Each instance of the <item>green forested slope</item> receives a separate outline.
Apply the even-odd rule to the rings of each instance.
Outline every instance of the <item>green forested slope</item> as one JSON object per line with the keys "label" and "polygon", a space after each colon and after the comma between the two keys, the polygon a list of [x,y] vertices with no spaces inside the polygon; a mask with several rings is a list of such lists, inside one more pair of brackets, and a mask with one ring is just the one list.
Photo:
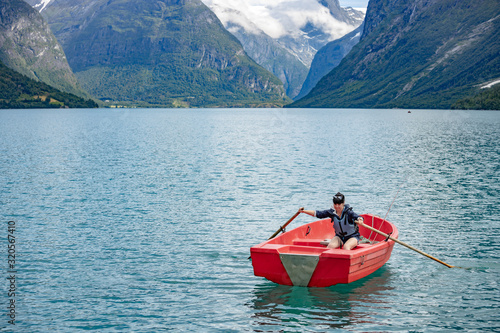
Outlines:
{"label": "green forested slope", "polygon": [[44,83],[33,80],[7,67],[0,61],[0,109],[7,109],[34,108],[57,108],[61,107],[76,108],[92,108],[97,107],[97,104],[91,100],[85,100],[72,94],[62,92]]}
{"label": "green forested slope", "polygon": [[458,101],[452,105],[452,108],[457,109],[485,110],[500,110],[500,84],[498,84],[493,87],[485,89],[479,93],[471,97],[466,98]]}
{"label": "green forested slope", "polygon": [[293,104],[294,107],[334,107],[391,108],[395,107],[408,108],[449,108],[453,105],[463,99],[471,97],[481,92],[480,86],[500,77],[500,0],[443,0],[435,1],[413,0],[405,2],[395,2],[384,0],[370,0],[364,33],[360,42],[342,62],[339,66],[323,78],[307,96]]}
{"label": "green forested slope", "polygon": [[230,107],[241,106],[279,106],[289,102],[282,84],[279,79],[258,65],[247,56],[238,40],[224,29],[217,17],[199,0],[170,0],[148,1],[143,0],[85,1],[86,6],[93,10],[78,10],[82,4],[73,0],[54,0],[44,12],[56,36],[61,41],[71,67],[83,88],[99,99],[129,105],[152,106]]}

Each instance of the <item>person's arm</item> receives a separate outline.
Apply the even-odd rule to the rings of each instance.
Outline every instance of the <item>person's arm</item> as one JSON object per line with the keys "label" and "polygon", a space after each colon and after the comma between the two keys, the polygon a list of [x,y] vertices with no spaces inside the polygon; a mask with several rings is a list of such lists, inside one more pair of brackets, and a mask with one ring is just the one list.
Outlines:
{"label": "person's arm", "polygon": [[363,224],[364,218],[355,213],[351,210],[350,213],[351,213],[350,220],[357,224]]}
{"label": "person's arm", "polygon": [[314,217],[316,217],[316,211],[314,210],[305,210],[304,207],[301,207],[299,210],[300,213],[304,213]]}
{"label": "person's arm", "polygon": [[359,216],[360,215],[355,214],[354,221],[354,223],[359,224],[361,224],[362,225],[364,221],[363,217]]}

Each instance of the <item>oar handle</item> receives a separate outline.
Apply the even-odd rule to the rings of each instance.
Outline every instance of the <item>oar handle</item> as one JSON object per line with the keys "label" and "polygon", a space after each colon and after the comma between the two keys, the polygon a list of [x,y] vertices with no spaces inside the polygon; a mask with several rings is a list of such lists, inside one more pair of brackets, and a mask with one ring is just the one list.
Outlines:
{"label": "oar handle", "polygon": [[268,240],[273,238],[277,236],[280,233],[278,232],[284,231],[284,230],[288,224],[289,224],[301,213],[300,208],[292,217],[271,236]]}
{"label": "oar handle", "polygon": [[408,248],[427,257],[436,261],[448,267],[448,268],[452,268],[455,267],[444,262],[430,255],[411,246],[390,236],[390,235],[384,233],[374,228],[363,223],[359,223],[356,221],[357,224],[368,229],[373,231],[391,240]]}

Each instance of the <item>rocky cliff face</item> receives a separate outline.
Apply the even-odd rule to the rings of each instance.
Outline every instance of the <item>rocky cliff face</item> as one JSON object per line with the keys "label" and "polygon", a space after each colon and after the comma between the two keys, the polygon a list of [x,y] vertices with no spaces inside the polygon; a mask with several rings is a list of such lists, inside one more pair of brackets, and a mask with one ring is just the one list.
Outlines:
{"label": "rocky cliff face", "polygon": [[460,99],[477,93],[481,85],[500,77],[500,2],[496,0],[415,0],[402,2],[382,0],[371,0],[369,4],[361,40],[338,67],[331,72],[305,97],[292,105],[299,107],[377,107],[450,108],[453,103]]}
{"label": "rocky cliff face", "polygon": [[56,35],[60,39],[72,68],[82,85],[92,94],[103,100],[119,101],[127,104],[153,106],[239,106],[282,105],[288,101],[282,83],[274,76],[249,58],[236,38],[226,31],[216,16],[200,0],[161,0],[157,1],[137,0],[53,0],[43,11]]}
{"label": "rocky cliff face", "polygon": [[63,91],[86,97],[88,96],[79,86],[76,79],[69,66],[62,48],[52,33],[48,25],[39,13],[22,0],[1,0],[0,5],[0,61],[12,69],[32,79],[41,81]]}

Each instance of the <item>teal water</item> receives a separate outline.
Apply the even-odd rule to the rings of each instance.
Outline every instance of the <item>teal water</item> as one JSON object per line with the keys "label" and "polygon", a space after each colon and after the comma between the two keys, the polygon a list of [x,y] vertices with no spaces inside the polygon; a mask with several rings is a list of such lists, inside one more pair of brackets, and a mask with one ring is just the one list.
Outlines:
{"label": "teal water", "polygon": [[[0,329],[23,332],[133,331],[294,332],[356,331],[367,332],[500,331],[500,112],[397,110],[215,110],[104,109],[98,110],[0,110],[0,231],[4,287],[0,299]],[[309,209],[327,209],[335,192],[342,191],[356,212],[385,216],[394,199],[387,218],[399,228],[399,239],[452,265],[467,267],[450,269],[397,244],[388,263],[371,276],[351,284],[322,288],[283,287],[253,275],[248,248],[266,239],[302,205]],[[11,220],[16,222],[16,264],[15,327],[8,323],[8,224]],[[300,215],[289,227],[313,221],[312,216]]]}

